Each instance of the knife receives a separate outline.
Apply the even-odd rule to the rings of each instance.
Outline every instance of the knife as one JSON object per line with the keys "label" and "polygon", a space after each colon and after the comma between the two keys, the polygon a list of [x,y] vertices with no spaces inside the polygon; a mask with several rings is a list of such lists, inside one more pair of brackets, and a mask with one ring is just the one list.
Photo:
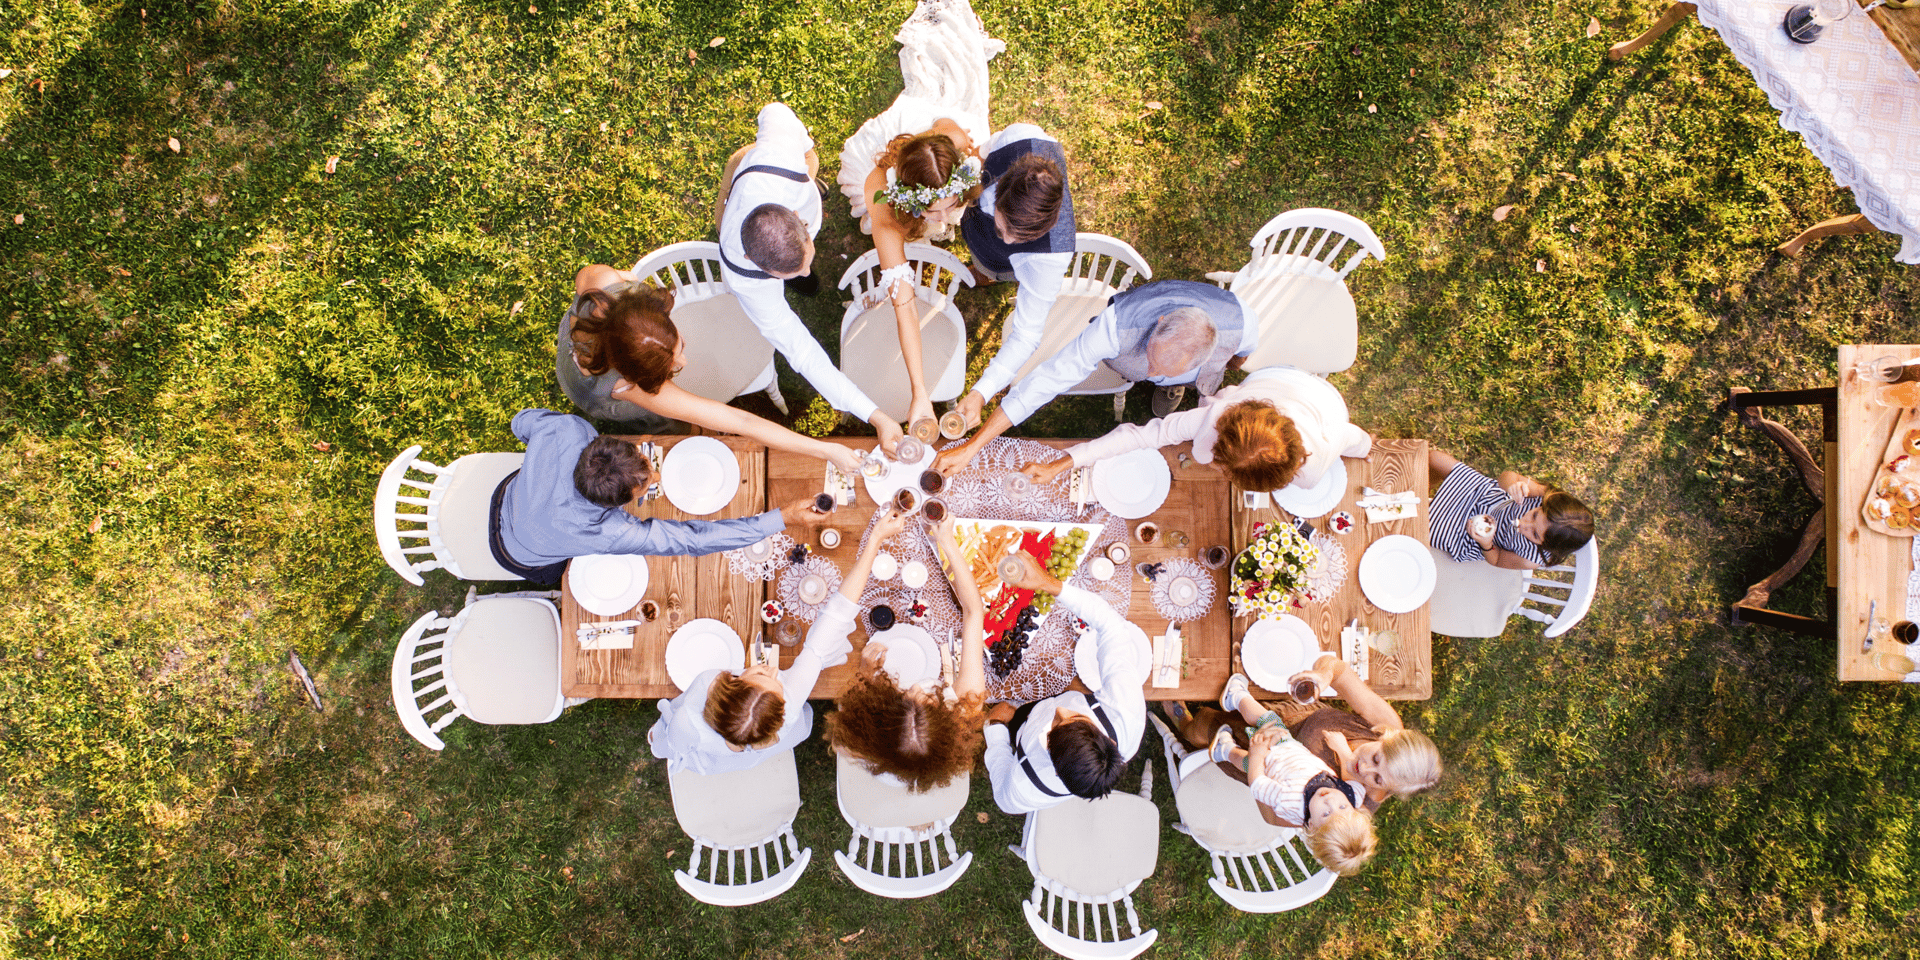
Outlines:
{"label": "knife", "polygon": [[1877,599],[1870,600],[1870,606],[1868,616],[1866,620],[1866,633],[1863,639],[1862,652],[1866,653],[1871,651],[1873,644],[1873,627],[1877,611]]}

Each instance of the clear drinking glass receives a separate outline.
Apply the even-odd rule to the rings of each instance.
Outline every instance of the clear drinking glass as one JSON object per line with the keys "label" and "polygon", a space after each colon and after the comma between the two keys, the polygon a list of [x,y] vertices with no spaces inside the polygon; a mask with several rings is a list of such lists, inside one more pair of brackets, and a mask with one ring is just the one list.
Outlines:
{"label": "clear drinking glass", "polygon": [[897,444],[895,450],[895,459],[903,463],[915,463],[919,461],[925,452],[925,447],[921,442],[911,437],[903,437]]}
{"label": "clear drinking glass", "polygon": [[1017,500],[1027,498],[1033,491],[1033,483],[1024,473],[1014,472],[1007,475],[1002,482],[1003,490],[1009,497]]}
{"label": "clear drinking glass", "polygon": [[1864,381],[1880,383],[1893,383],[1898,381],[1904,373],[1906,368],[1905,361],[1894,355],[1885,355],[1874,359],[1856,363],[1855,370],[1857,376]]}

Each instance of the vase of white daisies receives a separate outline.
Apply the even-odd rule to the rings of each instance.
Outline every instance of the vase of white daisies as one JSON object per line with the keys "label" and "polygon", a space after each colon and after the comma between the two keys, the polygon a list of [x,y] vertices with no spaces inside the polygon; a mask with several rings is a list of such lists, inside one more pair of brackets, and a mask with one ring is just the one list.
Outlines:
{"label": "vase of white daisies", "polygon": [[1253,529],[1253,539],[1232,564],[1229,603],[1234,615],[1273,619],[1286,614],[1295,604],[1295,597],[1304,590],[1318,558],[1318,549],[1292,525],[1259,523]]}

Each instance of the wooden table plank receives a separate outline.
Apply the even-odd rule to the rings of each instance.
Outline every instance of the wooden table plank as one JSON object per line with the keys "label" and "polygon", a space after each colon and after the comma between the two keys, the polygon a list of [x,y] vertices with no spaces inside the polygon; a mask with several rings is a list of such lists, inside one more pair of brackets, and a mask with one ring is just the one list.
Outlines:
{"label": "wooden table plank", "polygon": [[[1304,604],[1295,614],[1311,624],[1324,652],[1338,652],[1341,628],[1354,619],[1377,631],[1393,629],[1400,638],[1398,655],[1390,657],[1369,649],[1369,686],[1386,699],[1426,699],[1432,695],[1430,612],[1425,604],[1406,614],[1390,614],[1369,603],[1358,584],[1358,565],[1368,546],[1382,537],[1400,533],[1427,543],[1429,481],[1427,467],[1427,441],[1416,439],[1387,439],[1377,441],[1368,460],[1347,459],[1348,489],[1336,511],[1345,510],[1355,515],[1356,529],[1338,539],[1348,557],[1347,582],[1329,602]],[[1356,505],[1366,485],[1387,494],[1411,489],[1420,495],[1420,509],[1414,517],[1377,524],[1366,521],[1365,511]],[[1236,554],[1250,542],[1255,522],[1291,522],[1291,516],[1276,506],[1248,510],[1237,487],[1231,497],[1233,548]],[[1254,621],[1252,617],[1236,617],[1232,626],[1233,642],[1237,644]],[[1325,518],[1314,521],[1317,528],[1325,529]],[[1285,696],[1283,692],[1265,691],[1265,696]]]}
{"label": "wooden table plank", "polygon": [[[1920,75],[1920,8],[1899,9],[1885,6],[1869,11],[1868,16],[1881,30],[1906,62],[1916,73]],[[1869,0],[1857,0],[1863,7]]]}
{"label": "wooden table plank", "polygon": [[1911,568],[1912,538],[1879,534],[1866,526],[1860,514],[1872,481],[1880,465],[1900,410],[1876,403],[1874,384],[1862,382],[1854,370],[1855,363],[1891,354],[1904,358],[1920,358],[1920,345],[1844,345],[1838,348],[1839,386],[1837,396],[1838,443],[1828,450],[1826,460],[1830,488],[1837,481],[1836,495],[1828,500],[1830,568],[1837,578],[1837,608],[1832,612],[1838,635],[1838,676],[1841,681],[1883,681],[1900,679],[1900,675],[1874,668],[1863,648],[1870,603],[1878,601],[1878,616],[1891,623],[1904,619],[1907,576]]}
{"label": "wooden table plank", "polygon": [[[764,584],[731,575],[724,555],[716,553],[701,557],[648,557],[649,583],[643,600],[654,600],[662,608],[657,620],[637,626],[632,649],[581,651],[575,638],[579,624],[639,618],[638,608],[616,616],[602,616],[585,611],[573,599],[565,577],[562,582],[562,675],[568,697],[625,698],[672,697],[679,692],[665,672],[664,644],[677,628],[692,619],[711,618],[726,622],[745,638],[753,638],[759,629],[758,608],[764,597]],[[741,437],[718,436],[736,455],[740,465],[740,485],[732,500],[717,513],[696,517],[680,512],[664,497],[645,503],[629,503],[627,511],[647,519],[712,520],[752,516],[767,510],[767,448]],[[669,449],[687,436],[623,437],[636,442],[650,440]]]}

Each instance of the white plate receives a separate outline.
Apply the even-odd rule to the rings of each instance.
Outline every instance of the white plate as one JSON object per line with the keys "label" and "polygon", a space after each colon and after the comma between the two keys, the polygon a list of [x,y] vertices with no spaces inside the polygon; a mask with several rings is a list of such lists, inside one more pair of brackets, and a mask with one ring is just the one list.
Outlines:
{"label": "white plate", "polygon": [[733,451],[720,441],[711,437],[697,436],[681,440],[668,450],[662,465],[661,481],[665,494],[674,507],[687,514],[699,516],[717,512],[732,500],[740,485],[740,469]]}
{"label": "white plate", "polygon": [[886,651],[884,669],[903,690],[923,681],[939,679],[940,673],[940,653],[931,636],[922,628],[909,624],[901,624],[871,636],[867,642],[869,646],[878,644]]}
{"label": "white plate", "polygon": [[[1244,671],[1253,684],[1271,691],[1288,692],[1290,678],[1295,674],[1310,669],[1323,652],[1313,630],[1303,619],[1290,615],[1283,615],[1279,619],[1259,619],[1249,628],[1242,641],[1241,660]],[[1330,695],[1331,691],[1323,690],[1323,695]]]}
{"label": "white plate", "polygon": [[886,550],[877,551],[871,566],[871,576],[875,579],[884,581],[892,579],[898,572],[898,564],[896,559]]}
{"label": "white plate", "polygon": [[1343,460],[1337,460],[1321,477],[1319,483],[1309,488],[1290,486],[1272,492],[1273,498],[1278,505],[1297,518],[1310,519],[1322,517],[1339,504],[1347,492],[1348,474]]}
{"label": "white plate", "polygon": [[664,657],[669,676],[673,683],[684,691],[692,681],[705,671],[715,669],[738,672],[745,668],[745,648],[740,636],[725,622],[710,618],[700,618],[686,623],[671,636],[666,647]]}
{"label": "white plate", "polygon": [[567,580],[569,592],[584,609],[599,616],[617,616],[631,610],[643,597],[649,581],[649,570],[645,558],[637,555],[590,555],[575,558],[569,563]]}
{"label": "white plate", "polygon": [[1364,594],[1377,607],[1390,613],[1404,613],[1416,609],[1428,600],[1435,588],[1437,572],[1431,555],[1420,541],[1405,535],[1391,535],[1376,541],[1361,558],[1358,570],[1358,580]]}
{"label": "white plate", "polygon": [[[1096,652],[1095,633],[1090,629],[1081,634],[1075,646],[1074,657],[1075,671],[1084,684],[1096,693],[1101,692],[1102,684]],[[1152,667],[1152,651],[1151,642],[1142,631],[1127,631],[1126,635],[1137,638],[1136,653],[1142,678],[1149,677]],[[1073,616],[1072,612],[1058,606],[1057,610],[1064,616]]]}
{"label": "white plate", "polygon": [[1133,451],[1095,463],[1092,475],[1093,492],[1097,501],[1110,512],[1123,519],[1138,519],[1150,515],[1164,503],[1170,489],[1172,472],[1156,448]]}
{"label": "white plate", "polygon": [[911,464],[901,463],[885,457],[889,470],[878,477],[869,478],[862,475],[868,494],[876,504],[885,504],[903,487],[912,486],[917,489],[920,477],[938,455],[932,444],[927,444],[921,459]]}

